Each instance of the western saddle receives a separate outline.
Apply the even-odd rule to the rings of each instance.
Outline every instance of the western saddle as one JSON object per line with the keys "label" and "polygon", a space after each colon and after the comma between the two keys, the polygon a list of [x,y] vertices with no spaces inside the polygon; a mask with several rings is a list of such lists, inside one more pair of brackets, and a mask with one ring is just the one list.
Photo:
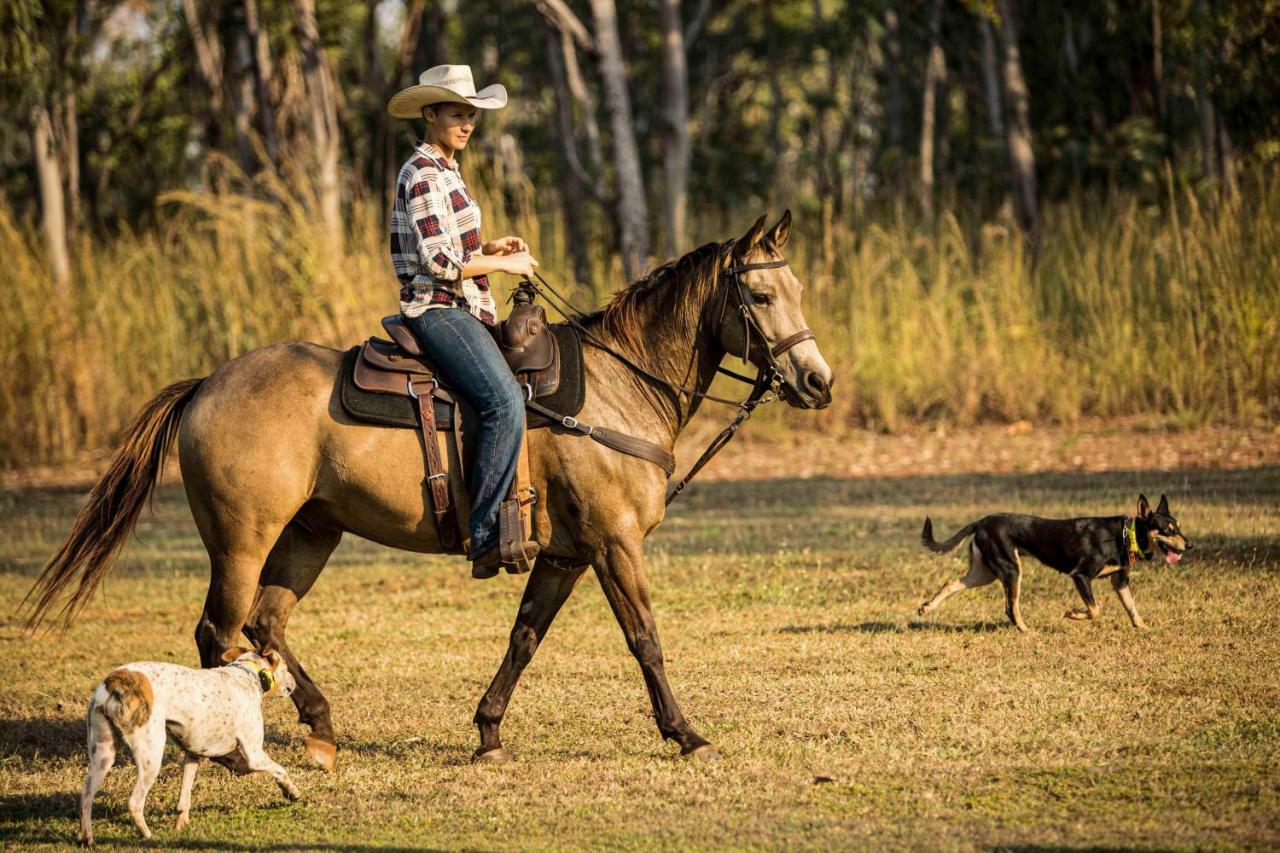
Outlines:
{"label": "western saddle", "polygon": [[[373,337],[362,344],[352,372],[352,382],[362,390],[411,398],[417,407],[426,463],[428,492],[438,535],[444,548],[454,551],[465,549],[469,497],[461,472],[465,469],[464,428],[459,396],[421,349],[416,339],[397,314],[382,318],[382,326],[390,340]],[[556,336],[550,333],[544,309],[534,304],[532,290],[524,285],[515,291],[510,317],[492,330],[500,349],[529,402],[556,393],[560,383],[560,351]],[[500,546],[503,561],[510,572],[528,572],[539,550],[532,534],[532,508],[538,496],[530,481],[527,448],[522,441],[515,482],[499,510]],[[437,434],[435,401],[455,406],[451,435]],[[453,498],[443,460],[446,453],[457,473]]]}

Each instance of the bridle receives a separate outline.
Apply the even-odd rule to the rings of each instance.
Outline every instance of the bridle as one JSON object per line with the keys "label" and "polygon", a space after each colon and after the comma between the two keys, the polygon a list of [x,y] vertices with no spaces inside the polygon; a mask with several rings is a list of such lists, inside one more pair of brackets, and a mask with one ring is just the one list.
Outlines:
{"label": "bridle", "polygon": [[[728,426],[717,435],[687,473],[674,487],[665,499],[667,505],[684,492],[692,479],[733,437],[758,406],[774,400],[784,381],[778,357],[800,343],[817,338],[811,329],[804,328],[777,342],[770,341],[755,315],[750,291],[740,274],[753,270],[782,268],[790,265],[786,259],[771,261],[732,265],[717,273],[730,281],[732,293],[737,296],[737,311],[743,322],[744,334],[743,364],[749,363],[753,345],[757,343],[763,364],[753,379],[720,366],[715,367],[718,373],[752,386],[748,396],[740,401],[720,397],[669,381],[652,373],[601,340],[578,321],[577,317],[586,318],[587,314],[567,299],[538,272],[533,274],[540,286],[527,277],[524,283],[558,309],[570,324],[587,343],[606,352],[632,370],[677,396],[682,395],[736,407],[738,412]],[[593,431],[571,418],[561,418],[562,425],[593,437]],[[527,404],[536,410],[542,409],[527,400]],[[721,321],[727,298],[721,305]]]}

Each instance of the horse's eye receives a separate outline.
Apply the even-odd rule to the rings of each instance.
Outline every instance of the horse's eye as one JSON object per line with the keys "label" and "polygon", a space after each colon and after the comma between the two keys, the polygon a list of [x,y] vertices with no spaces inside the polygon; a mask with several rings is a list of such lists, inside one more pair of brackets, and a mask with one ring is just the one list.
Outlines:
{"label": "horse's eye", "polygon": [[772,303],[772,298],[769,294],[763,293],[752,293],[752,301],[757,305],[766,306]]}

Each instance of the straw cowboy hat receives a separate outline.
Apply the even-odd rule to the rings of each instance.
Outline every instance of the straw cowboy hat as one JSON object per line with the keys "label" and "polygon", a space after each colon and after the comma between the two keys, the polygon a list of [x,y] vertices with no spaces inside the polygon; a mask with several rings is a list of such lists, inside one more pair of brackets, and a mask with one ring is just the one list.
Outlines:
{"label": "straw cowboy hat", "polygon": [[481,109],[497,109],[505,106],[507,99],[506,88],[500,84],[493,84],[477,92],[469,65],[439,65],[420,74],[418,85],[407,87],[393,96],[388,105],[388,112],[396,118],[419,118],[423,107],[438,103],[466,103]]}

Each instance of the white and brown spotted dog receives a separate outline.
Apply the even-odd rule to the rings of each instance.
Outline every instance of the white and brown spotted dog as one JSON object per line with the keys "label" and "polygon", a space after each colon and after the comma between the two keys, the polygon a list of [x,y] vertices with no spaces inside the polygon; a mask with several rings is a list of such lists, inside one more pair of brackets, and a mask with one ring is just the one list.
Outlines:
{"label": "white and brown spotted dog", "polygon": [[296,684],[280,654],[271,650],[261,653],[233,647],[222,657],[227,666],[201,670],[166,663],[144,662],[127,664],[112,671],[95,690],[88,711],[88,771],[81,796],[79,842],[93,845],[91,810],[95,795],[115,761],[117,735],[130,747],[138,778],[128,801],[129,813],[144,838],[152,837],[144,816],[146,797],[158,776],[167,737],[185,752],[176,828],[180,832],[188,822],[192,786],[201,758],[243,754],[249,770],[270,773],[288,799],[297,800],[301,794],[284,769],[265,754],[262,700],[269,695],[289,696]]}

